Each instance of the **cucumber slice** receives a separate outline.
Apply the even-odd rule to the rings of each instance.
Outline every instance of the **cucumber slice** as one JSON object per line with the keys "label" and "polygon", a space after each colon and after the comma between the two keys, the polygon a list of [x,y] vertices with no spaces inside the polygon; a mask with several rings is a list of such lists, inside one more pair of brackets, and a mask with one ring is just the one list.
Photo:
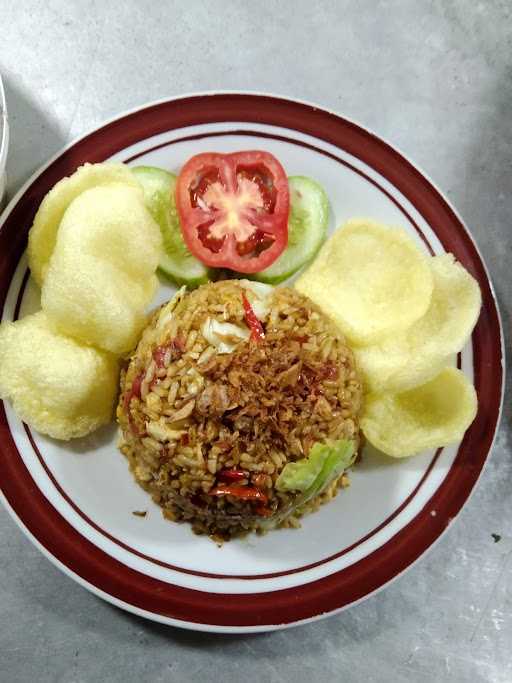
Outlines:
{"label": "cucumber slice", "polygon": [[288,244],[286,249],[273,264],[263,271],[254,275],[253,279],[272,284],[277,284],[289,278],[303,266],[314,258],[326,238],[329,218],[329,205],[328,198],[323,188],[315,181],[309,178],[301,176],[294,176],[289,178],[290,200],[290,213],[288,225]]}
{"label": "cucumber slice", "polygon": [[146,206],[161,230],[164,248],[159,265],[159,271],[173,282],[180,286],[195,287],[212,279],[210,270],[190,253],[183,240],[177,211],[174,198],[176,179],[175,175],[159,168],[147,166],[139,166],[131,169],[143,188]]}

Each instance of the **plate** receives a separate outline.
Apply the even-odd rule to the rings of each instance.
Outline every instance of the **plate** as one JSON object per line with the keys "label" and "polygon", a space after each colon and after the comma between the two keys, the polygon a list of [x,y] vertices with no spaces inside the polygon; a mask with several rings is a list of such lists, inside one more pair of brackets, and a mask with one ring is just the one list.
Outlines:
{"label": "plate", "polygon": [[[201,151],[261,148],[276,154],[289,174],[314,176],[325,188],[332,204],[332,229],[350,217],[364,215],[386,223],[403,225],[426,253],[451,252],[478,279],[483,295],[482,313],[470,342],[455,361],[475,383],[479,400],[478,416],[460,444],[403,460],[393,460],[366,449],[362,463],[351,474],[351,486],[316,513],[305,518],[300,530],[283,530],[226,543],[221,549],[207,538],[194,536],[188,526],[166,522],[146,493],[135,484],[117,447],[115,426],[66,445],[38,435],[18,420],[7,403],[0,411],[0,480],[4,503],[18,524],[48,558],[83,586],[120,607],[153,620],[192,629],[227,632],[264,631],[289,626],[333,614],[373,594],[408,568],[439,538],[463,507],[478,479],[491,448],[500,413],[503,382],[503,342],[497,305],[484,263],[459,216],[429,180],[400,153],[366,129],[335,114],[308,104],[271,96],[243,93],[219,93],[188,96],[149,105],[114,119],[70,145],[30,179],[4,212],[0,233],[0,272],[3,319],[13,320],[38,306],[38,293],[28,274],[24,253],[28,231],[42,197],[59,180],[85,162],[116,161],[162,166],[176,172],[188,157]],[[173,288],[162,284],[159,300],[169,298]],[[132,515],[133,510],[148,510],[145,518]]]}

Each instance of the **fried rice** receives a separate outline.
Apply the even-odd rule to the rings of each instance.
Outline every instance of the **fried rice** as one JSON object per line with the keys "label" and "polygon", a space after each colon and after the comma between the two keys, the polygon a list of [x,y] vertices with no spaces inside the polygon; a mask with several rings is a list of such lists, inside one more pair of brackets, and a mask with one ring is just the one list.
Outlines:
{"label": "fried rice", "polygon": [[[308,299],[290,288],[275,288],[243,280],[227,280],[202,286],[188,294],[181,290],[173,300],[156,311],[121,377],[121,395],[116,414],[121,428],[120,447],[137,482],[147,490],[169,520],[190,522],[195,533],[207,533],[216,539],[226,539],[245,532],[269,528],[274,520],[281,526],[296,526],[298,517],[319,507],[348,482],[343,471],[324,491],[287,516],[281,512],[291,508],[296,492],[278,490],[275,483],[286,464],[307,458],[314,444],[343,439],[352,439],[358,448],[362,389],[352,353],[334,324]],[[261,324],[260,333],[255,335],[246,304]]]}

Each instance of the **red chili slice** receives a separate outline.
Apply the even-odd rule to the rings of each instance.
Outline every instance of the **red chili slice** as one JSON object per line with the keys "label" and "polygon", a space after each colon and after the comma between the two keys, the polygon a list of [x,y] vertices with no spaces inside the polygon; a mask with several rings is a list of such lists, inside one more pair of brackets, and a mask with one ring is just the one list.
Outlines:
{"label": "red chili slice", "polygon": [[186,347],[186,342],[184,338],[180,336],[178,336],[171,341],[171,348],[174,354],[179,356],[185,351]]}
{"label": "red chili slice", "polygon": [[129,407],[132,398],[141,398],[141,388],[142,380],[144,376],[144,372],[140,372],[134,379],[131,386],[130,390],[126,392],[123,405],[124,410],[127,411]]}
{"label": "red chili slice", "polygon": [[320,372],[321,379],[329,380],[333,380],[337,379],[338,375],[338,368],[332,363],[326,363],[323,368]]}
{"label": "red chili slice", "polygon": [[168,357],[170,359],[170,346],[159,346],[154,349],[153,354],[153,359],[157,367],[158,368],[162,368],[166,365],[166,361]]}
{"label": "red chili slice", "polygon": [[214,487],[209,491],[209,495],[216,496],[221,496],[230,495],[242,500],[257,501],[264,505],[267,503],[268,499],[266,495],[259,489],[255,487],[233,484],[229,485],[225,484],[221,484]]}
{"label": "red chili slice", "polygon": [[176,184],[176,202],[184,240],[191,252],[206,265],[248,273],[260,272],[274,262],[287,246],[288,234],[289,194],[288,181],[283,167],[272,154],[261,151],[245,151],[230,154],[206,153],[194,156],[183,166]]}
{"label": "red chili slice", "polygon": [[261,323],[255,314],[253,309],[245,294],[242,294],[242,300],[245,313],[245,318],[251,332],[251,339],[257,342],[262,340],[265,336],[263,328]]}
{"label": "red chili slice", "polygon": [[248,474],[242,470],[232,469],[223,469],[217,474],[217,478],[222,481],[227,482],[235,482],[240,481],[247,478]]}
{"label": "red chili slice", "polygon": [[127,414],[130,427],[133,433],[138,436],[143,436],[143,434],[139,432],[133,418],[132,414],[129,409],[132,398],[141,398],[141,387],[145,372],[141,371],[133,380],[130,389],[125,394],[123,402],[123,409]]}

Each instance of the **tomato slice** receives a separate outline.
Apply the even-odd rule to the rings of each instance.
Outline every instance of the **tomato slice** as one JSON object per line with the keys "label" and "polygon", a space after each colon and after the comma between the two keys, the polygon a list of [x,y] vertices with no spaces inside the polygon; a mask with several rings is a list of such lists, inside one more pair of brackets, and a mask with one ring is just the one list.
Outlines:
{"label": "tomato slice", "polygon": [[288,232],[289,198],[288,180],[280,163],[272,154],[261,151],[245,151],[229,154],[205,153],[194,156],[183,166],[176,185],[176,203],[180,218],[182,232],[185,243],[194,256],[209,266],[229,269],[245,273],[254,273],[264,269],[274,262],[287,246]]}

